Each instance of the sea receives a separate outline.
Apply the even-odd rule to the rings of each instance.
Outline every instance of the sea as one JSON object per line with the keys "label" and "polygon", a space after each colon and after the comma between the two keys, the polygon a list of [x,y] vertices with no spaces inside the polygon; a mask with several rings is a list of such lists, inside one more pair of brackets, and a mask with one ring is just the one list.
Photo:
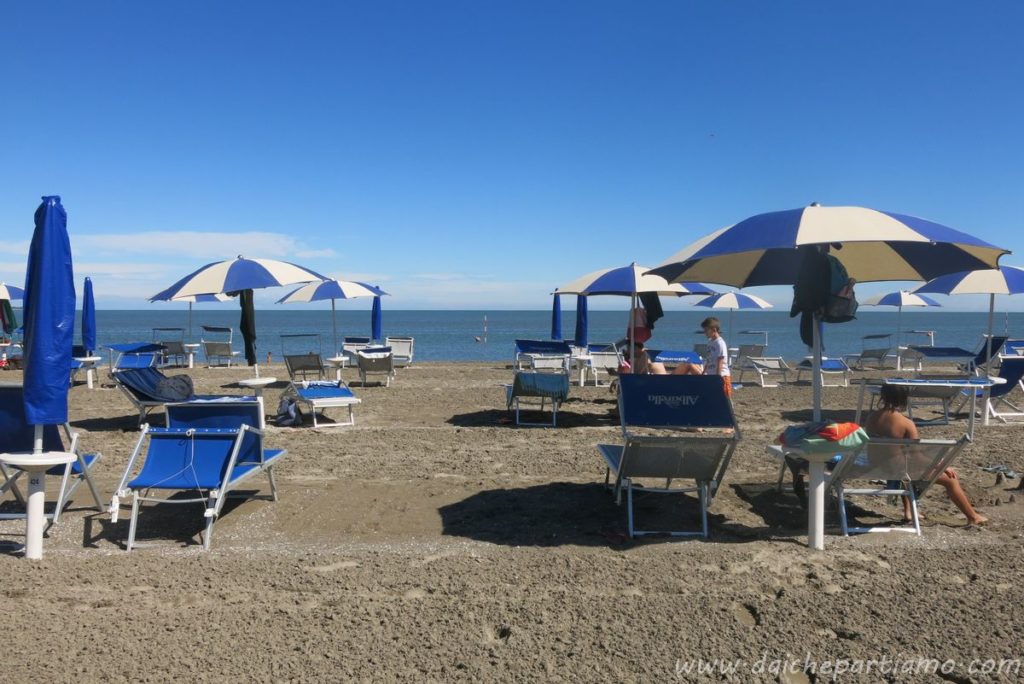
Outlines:
{"label": "sea", "polygon": [[[511,361],[515,339],[551,339],[551,311],[386,310],[383,314],[383,336],[414,336],[416,361]],[[101,348],[106,344],[174,339],[198,342],[202,335],[201,325],[234,327],[236,348],[241,348],[237,309],[193,309],[190,332],[187,312],[155,308],[138,310],[97,310],[98,343]],[[256,310],[257,346],[260,359],[315,350],[325,356],[334,354],[332,319],[330,310]],[[767,332],[766,354],[799,360],[809,352],[799,339],[799,320],[782,311],[737,311],[731,316],[727,310],[714,312],[723,323],[723,335],[730,346],[762,343]],[[988,326],[988,313],[931,310],[904,311],[900,318],[901,344],[928,344],[928,337],[915,331],[933,331],[935,345],[977,349]],[[892,344],[896,344],[897,312],[861,310],[853,322],[824,326],[825,355],[837,356],[859,352],[865,335],[893,333]],[[709,310],[668,312],[657,323],[647,348],[685,350],[704,340],[698,326]],[[626,336],[627,311],[589,311],[589,342],[613,342]],[[337,311],[338,336],[370,336],[370,311]],[[995,313],[994,333],[1024,338],[1024,312]],[[568,339],[574,335],[575,315],[572,309],[563,312],[563,332]],[[157,328],[181,328],[181,332],[153,331]]]}

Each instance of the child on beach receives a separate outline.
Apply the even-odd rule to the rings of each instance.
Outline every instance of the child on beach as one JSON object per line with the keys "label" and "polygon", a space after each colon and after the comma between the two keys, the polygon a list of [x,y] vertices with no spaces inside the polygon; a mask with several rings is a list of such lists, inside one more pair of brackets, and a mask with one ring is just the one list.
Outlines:
{"label": "child on beach", "polygon": [[[908,407],[909,392],[907,388],[889,385],[882,385],[880,397],[880,407],[870,414],[863,426],[870,436],[900,439],[919,439],[919,434],[915,423],[901,412]],[[947,468],[935,481],[945,488],[948,497],[966,517],[970,525],[982,525],[988,522],[988,518],[976,511],[963,490],[956,472],[951,468]],[[904,497],[904,520],[911,520],[910,501]]]}
{"label": "child on beach", "polygon": [[701,327],[708,340],[707,349],[702,364],[694,363],[682,363],[673,370],[674,374],[709,375],[718,375],[722,377],[725,390],[727,396],[732,397],[731,373],[729,365],[728,347],[726,342],[720,333],[720,320],[714,317],[708,317],[701,323]]}

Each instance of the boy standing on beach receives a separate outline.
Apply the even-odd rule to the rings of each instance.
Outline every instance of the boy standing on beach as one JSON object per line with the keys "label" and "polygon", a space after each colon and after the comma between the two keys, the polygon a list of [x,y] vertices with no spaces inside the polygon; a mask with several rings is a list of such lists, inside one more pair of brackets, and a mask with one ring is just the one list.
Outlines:
{"label": "boy standing on beach", "polygon": [[708,349],[703,360],[704,364],[684,363],[676,367],[673,374],[712,375],[718,375],[722,377],[726,395],[731,397],[732,393],[731,378],[727,344],[720,334],[720,321],[715,317],[708,317],[701,323],[701,327],[708,340]]}

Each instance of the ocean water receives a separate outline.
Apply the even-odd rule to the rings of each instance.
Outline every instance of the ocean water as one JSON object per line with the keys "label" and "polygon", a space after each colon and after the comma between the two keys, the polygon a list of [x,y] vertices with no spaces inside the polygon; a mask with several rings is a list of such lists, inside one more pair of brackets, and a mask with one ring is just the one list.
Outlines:
{"label": "ocean water", "polygon": [[[415,337],[415,359],[427,361],[506,361],[511,359],[516,338],[550,339],[550,311],[414,311],[384,310],[383,335]],[[269,310],[256,311],[259,356],[264,359],[268,351],[278,360],[281,354],[317,351],[329,356],[333,348],[330,310]],[[798,320],[781,311],[736,311],[730,323],[729,311],[715,312],[723,322],[723,333],[730,346],[760,342],[763,336],[741,334],[746,330],[768,330],[768,353],[798,360],[808,352],[799,339]],[[976,349],[987,326],[987,312],[932,311],[905,311],[902,316],[903,344],[919,344],[927,341],[923,335],[906,333],[910,330],[934,330],[936,345]],[[105,344],[154,340],[153,327],[187,327],[187,311],[158,307],[139,310],[101,310],[97,312],[98,341],[101,347]],[[855,322],[825,326],[825,353],[833,356],[860,351],[863,335],[896,332],[897,315],[894,311],[862,311]],[[704,339],[697,328],[708,310],[692,311],[669,311],[656,325],[653,338],[646,346],[661,349],[688,349]],[[626,335],[626,311],[590,311],[589,316],[589,341],[614,341]],[[237,309],[193,309],[191,341],[199,341],[202,324],[235,327],[236,348],[241,348]],[[369,311],[338,311],[338,335],[370,335]],[[1005,332],[1014,337],[1024,337],[1024,313],[996,314],[993,327],[997,334]],[[573,336],[576,314],[570,309],[563,312],[563,334]],[[282,339],[281,334],[313,333],[320,337]]]}

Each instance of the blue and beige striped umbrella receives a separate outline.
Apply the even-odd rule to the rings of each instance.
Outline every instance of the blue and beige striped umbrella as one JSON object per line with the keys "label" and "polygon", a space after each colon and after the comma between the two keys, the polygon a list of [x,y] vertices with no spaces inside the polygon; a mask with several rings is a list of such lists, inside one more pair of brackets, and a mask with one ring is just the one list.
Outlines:
{"label": "blue and beige striped umbrella", "polygon": [[656,293],[663,296],[681,296],[701,294],[715,294],[714,290],[697,282],[684,282],[668,283],[664,278],[647,274],[650,269],[633,263],[627,266],[603,269],[591,272],[572,281],[557,289],[554,294],[601,295],[611,295],[628,296],[644,293]]}
{"label": "blue and beige striped umbrella", "polygon": [[732,318],[734,309],[765,309],[774,307],[770,302],[755,296],[738,292],[728,292],[709,296],[697,302],[695,306],[718,309],[729,309],[729,313],[726,339],[728,340],[732,330]]}
{"label": "blue and beige striped umbrella", "polygon": [[288,262],[270,259],[249,259],[241,256],[234,259],[207,264],[181,279],[168,288],[151,297],[150,301],[180,300],[190,295],[229,293],[252,289],[258,289],[327,280],[325,276],[304,267]]}
{"label": "blue and beige striped umbrella", "polygon": [[325,280],[321,282],[313,282],[303,286],[281,298],[277,303],[297,303],[330,300],[332,309],[333,340],[334,344],[333,353],[337,353],[340,349],[338,343],[335,300],[363,297],[375,297],[375,302],[379,302],[379,296],[389,294],[377,287],[362,282],[339,280]]}
{"label": "blue and beige striped umbrella", "polygon": [[[998,268],[954,273],[936,278],[915,289],[913,293],[925,293],[953,295],[958,294],[989,294],[988,340],[990,345],[992,340],[995,296],[999,294],[1010,295],[1024,293],[1024,269],[1013,266],[1001,266]],[[986,357],[991,357],[991,348],[988,348]]]}
{"label": "blue and beige striped umbrella", "polygon": [[902,307],[936,307],[941,306],[935,299],[907,291],[903,290],[874,296],[864,301],[863,305],[874,306],[898,306],[897,328],[896,339],[898,348],[900,347],[902,330],[901,325]]}
{"label": "blue and beige striped umbrella", "polygon": [[4,283],[0,282],[0,300],[24,300],[24,290],[12,285],[7,285]]}

